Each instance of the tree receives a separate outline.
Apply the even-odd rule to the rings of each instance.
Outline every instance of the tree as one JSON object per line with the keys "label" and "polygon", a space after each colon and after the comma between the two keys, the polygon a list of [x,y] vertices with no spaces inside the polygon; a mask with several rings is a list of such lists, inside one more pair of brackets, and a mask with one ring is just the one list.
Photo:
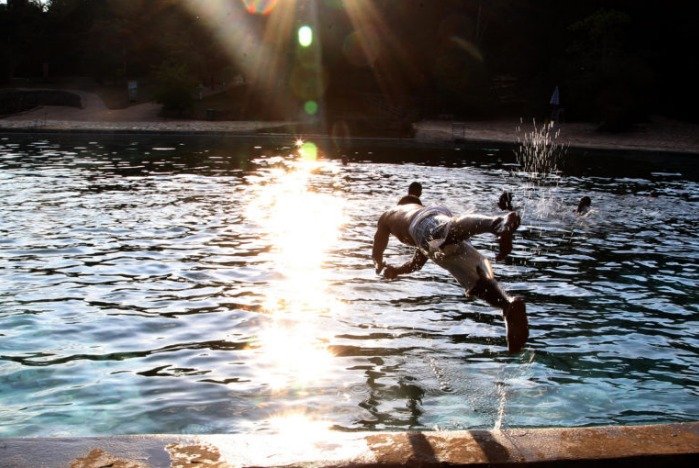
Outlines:
{"label": "tree", "polygon": [[194,100],[194,94],[196,90],[196,81],[191,75],[186,65],[169,61],[165,61],[154,71],[153,77],[156,87],[154,95],[156,102],[163,104],[163,114],[173,116],[183,116],[192,111]]}
{"label": "tree", "polygon": [[11,0],[0,14],[0,57],[3,61],[3,73],[5,81],[10,80],[18,73],[30,76],[39,76],[41,72],[42,52],[41,46],[45,28],[43,5],[39,1],[25,0]]}
{"label": "tree", "polygon": [[563,64],[565,79],[564,88],[567,92],[569,114],[579,118],[597,120],[600,124],[600,130],[623,131],[629,129],[633,124],[646,116],[649,108],[648,96],[653,79],[651,70],[641,55],[629,47],[630,40],[629,27],[633,21],[628,14],[613,10],[602,9],[571,25],[569,29],[573,37],[567,49]]}

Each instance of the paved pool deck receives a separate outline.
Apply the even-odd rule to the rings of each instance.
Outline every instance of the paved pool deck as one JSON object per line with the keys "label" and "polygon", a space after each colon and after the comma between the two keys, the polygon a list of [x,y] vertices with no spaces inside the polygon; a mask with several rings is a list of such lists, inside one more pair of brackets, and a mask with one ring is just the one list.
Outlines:
{"label": "paved pool deck", "polygon": [[648,426],[615,426],[579,428],[481,430],[440,432],[380,432],[376,433],[356,432],[293,433],[276,435],[145,435],[75,438],[26,438],[0,439],[0,465],[7,468],[21,467],[122,468],[275,466],[349,467],[354,466],[378,467],[399,466],[609,466],[650,466],[695,467],[699,461],[699,422]]}

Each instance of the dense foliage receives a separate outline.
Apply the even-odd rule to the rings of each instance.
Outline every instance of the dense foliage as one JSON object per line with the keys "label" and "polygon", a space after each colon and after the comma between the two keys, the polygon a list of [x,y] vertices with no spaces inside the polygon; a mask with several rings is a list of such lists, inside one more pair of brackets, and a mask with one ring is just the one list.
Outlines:
{"label": "dense foliage", "polygon": [[163,105],[163,114],[169,116],[180,116],[187,115],[191,112],[194,102],[194,95],[197,85],[195,80],[190,73],[187,67],[181,63],[173,62],[164,62],[154,71],[153,78],[156,85],[156,89],[154,94],[155,100]]}
{"label": "dense foliage", "polygon": [[[423,116],[453,115],[468,118],[509,115],[526,117],[549,115],[549,99],[555,86],[559,86],[567,119],[598,121],[611,130],[620,130],[652,113],[659,113],[678,118],[695,120],[699,93],[695,87],[699,61],[693,49],[699,41],[699,28],[694,28],[691,3],[629,0],[371,0],[358,0],[355,4],[370,4],[375,16],[366,18],[366,24],[380,25],[379,45],[372,51],[357,46],[354,32],[361,27],[351,21],[347,4],[339,0],[315,0],[315,13],[323,67],[323,91],[330,106],[350,94],[382,96],[386,106],[409,108]],[[236,58],[225,51],[221,31],[215,32],[181,0],[9,0],[0,6],[0,81],[11,84],[19,79],[39,79],[58,76],[90,76],[99,82],[115,82],[157,76],[164,62],[188,71],[188,76],[203,84],[226,81],[246,69],[240,61],[258,52],[252,48]],[[293,79],[294,33],[290,28],[284,41],[289,45],[278,62],[288,59],[287,68],[276,72]],[[272,16],[258,15],[247,26],[262,41]],[[290,83],[278,92],[290,94],[299,83]],[[298,10],[308,15],[308,2],[297,2]],[[244,4],[237,0],[206,0],[236,4],[242,11]],[[234,32],[241,25],[221,23]]]}

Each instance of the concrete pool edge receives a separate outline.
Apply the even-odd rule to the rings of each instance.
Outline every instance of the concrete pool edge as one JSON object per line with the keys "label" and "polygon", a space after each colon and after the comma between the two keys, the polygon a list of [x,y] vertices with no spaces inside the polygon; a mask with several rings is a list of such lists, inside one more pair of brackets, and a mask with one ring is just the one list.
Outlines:
{"label": "concrete pool edge", "polygon": [[348,432],[325,431],[321,434],[298,431],[280,435],[245,434],[227,435],[141,435],[71,438],[0,438],[0,459],[4,467],[60,467],[83,468],[103,466],[125,467],[244,466],[345,466],[496,465],[518,464],[531,465],[577,465],[607,462],[648,465],[695,466],[699,458],[699,422],[635,426],[609,426],[578,428],[564,428],[481,430],[438,432]]}

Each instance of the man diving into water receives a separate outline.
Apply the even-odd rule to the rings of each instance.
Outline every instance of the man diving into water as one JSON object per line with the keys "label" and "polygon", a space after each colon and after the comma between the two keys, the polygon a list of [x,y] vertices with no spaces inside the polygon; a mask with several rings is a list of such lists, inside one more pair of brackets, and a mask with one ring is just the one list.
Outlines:
{"label": "man diving into water", "polygon": [[[515,353],[521,350],[528,337],[528,325],[524,300],[520,297],[510,298],[500,287],[494,278],[489,261],[476,250],[468,241],[471,236],[484,233],[491,233],[499,237],[499,251],[496,260],[504,260],[511,251],[513,234],[520,224],[520,216],[514,211],[502,217],[488,217],[476,215],[455,216],[444,206],[426,207],[418,202],[401,204],[381,214],[374,238],[372,255],[377,274],[383,273],[384,278],[393,279],[399,275],[417,271],[423,267],[428,258],[451,273],[465,289],[467,296],[483,299],[489,304],[503,310],[509,353]],[[397,267],[386,264],[382,258],[391,234],[404,244],[417,247],[412,259]]]}

